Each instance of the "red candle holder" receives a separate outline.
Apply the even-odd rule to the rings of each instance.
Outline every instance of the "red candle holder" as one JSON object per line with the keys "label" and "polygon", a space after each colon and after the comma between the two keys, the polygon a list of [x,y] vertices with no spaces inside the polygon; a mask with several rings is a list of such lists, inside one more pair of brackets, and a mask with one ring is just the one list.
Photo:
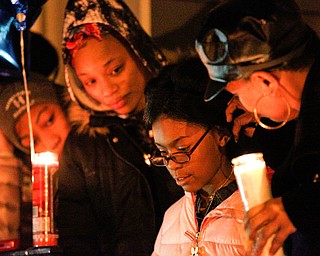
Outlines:
{"label": "red candle holder", "polygon": [[54,189],[55,185],[54,175],[57,171],[59,166],[58,155],[51,152],[35,153],[32,162],[32,189],[33,193],[32,197],[32,222],[33,240],[33,244],[35,247],[50,246],[58,246],[58,235],[55,231],[54,214]]}

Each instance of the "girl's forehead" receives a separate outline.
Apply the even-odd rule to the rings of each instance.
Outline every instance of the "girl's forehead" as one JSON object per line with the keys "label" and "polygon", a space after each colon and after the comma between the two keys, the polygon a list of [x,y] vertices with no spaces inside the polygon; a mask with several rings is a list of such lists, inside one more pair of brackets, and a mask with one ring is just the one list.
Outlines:
{"label": "girl's forehead", "polygon": [[[187,130],[195,128],[195,125],[192,124],[185,121],[178,120],[166,117],[167,116],[161,115],[152,125],[153,129],[156,130],[167,130],[168,132],[177,133],[185,133],[186,131]],[[174,128],[176,129],[171,129]]]}
{"label": "girl's forehead", "polygon": [[201,131],[205,129],[201,127],[194,124],[182,121],[178,121],[173,119],[167,118],[159,118],[153,123],[152,128],[154,135],[155,141],[167,141],[172,141],[174,140],[192,137],[192,136],[201,132]]}

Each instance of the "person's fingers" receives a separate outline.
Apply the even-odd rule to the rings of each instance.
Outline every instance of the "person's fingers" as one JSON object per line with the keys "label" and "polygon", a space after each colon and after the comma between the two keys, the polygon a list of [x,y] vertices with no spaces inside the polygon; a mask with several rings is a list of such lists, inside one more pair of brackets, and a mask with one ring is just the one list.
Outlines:
{"label": "person's fingers", "polygon": [[238,142],[241,128],[242,128],[241,125],[237,125],[236,123],[233,125],[232,132],[234,136],[235,142]]}
{"label": "person's fingers", "polygon": [[[262,226],[264,227],[260,229],[257,235],[256,240],[258,244],[257,247],[257,253],[261,253],[263,249],[266,245],[267,244],[269,239],[273,239],[272,236],[276,237],[275,236],[275,235],[278,231],[279,224],[274,222],[274,221],[267,220],[266,222],[267,223]],[[270,243],[269,241],[269,245],[270,247]],[[280,247],[282,244],[281,242]],[[279,248],[278,246],[277,250]]]}
{"label": "person's fingers", "polygon": [[250,138],[252,138],[256,128],[254,127],[246,127],[244,130],[244,135]]}
{"label": "person's fingers", "polygon": [[282,214],[277,216],[277,219],[275,220],[276,224],[278,227],[275,233],[275,238],[274,236],[270,250],[271,255],[272,254],[275,254],[282,245],[289,235],[293,233],[297,230],[295,226],[294,226],[285,212]]}
{"label": "person's fingers", "polygon": [[228,103],[227,107],[225,111],[226,117],[227,122],[231,122],[233,119],[233,113],[238,109],[244,109],[240,101],[237,96],[233,96],[229,102]]}
{"label": "person's fingers", "polygon": [[269,232],[261,234],[262,231],[260,230],[263,228],[271,222],[270,218],[269,217],[262,214],[257,215],[257,216],[250,218],[247,224],[247,226],[250,229],[249,238],[253,240],[260,234],[260,236],[265,237],[265,236]]}
{"label": "person's fingers", "polygon": [[241,115],[234,119],[234,122],[241,126],[244,126],[254,121],[253,114],[249,112],[245,112],[245,113]]}
{"label": "person's fingers", "polygon": [[265,246],[267,242],[268,241],[266,236],[262,233],[264,232],[259,232],[253,244],[252,253],[251,255],[260,255],[262,253],[263,249]]}
{"label": "person's fingers", "polygon": [[[285,227],[279,228],[280,223],[275,221],[273,223],[272,221],[268,223],[270,224],[265,225],[264,228],[260,229],[256,236],[254,241],[253,242],[252,247],[251,249],[250,247],[251,255],[260,255],[263,251],[269,249],[269,254],[272,255],[276,254],[276,253],[282,246],[287,237],[294,232],[294,230]],[[263,248],[266,246],[268,247],[265,249]]]}
{"label": "person's fingers", "polygon": [[[236,141],[238,140],[240,132],[242,127],[252,122],[253,118],[253,114],[249,112],[248,113],[245,109],[237,96],[233,96],[231,100],[228,103],[228,105],[225,111],[226,117],[227,122],[232,122],[230,121],[234,120],[233,133]],[[234,112],[239,109],[244,110],[245,110],[246,112],[235,118],[234,117]]]}
{"label": "person's fingers", "polygon": [[273,255],[277,253],[277,252],[282,246],[287,237],[287,235],[281,234],[278,233],[273,239],[272,242],[271,247],[269,251],[270,254]]}
{"label": "person's fingers", "polygon": [[229,104],[226,109],[225,114],[226,114],[226,118],[227,122],[231,122],[233,119],[233,114],[237,108],[238,107],[234,104]]}
{"label": "person's fingers", "polygon": [[240,132],[242,128],[251,122],[252,122],[253,118],[253,117],[252,113],[247,112],[234,119],[234,123],[233,125],[232,132],[236,140],[236,142],[239,137]]}
{"label": "person's fingers", "polygon": [[254,240],[263,227],[269,223],[275,218],[273,212],[271,211],[266,211],[266,204],[264,203],[262,204],[261,204],[251,208],[247,213],[247,218],[245,223],[245,227],[250,229],[249,236],[250,239]]}
{"label": "person's fingers", "polygon": [[280,197],[269,200],[263,204],[254,207],[248,211],[245,226],[247,230],[249,235],[249,239],[253,241],[252,245],[249,249],[252,255],[259,255],[268,241],[269,252],[272,255],[277,252],[289,235],[296,231],[295,227],[290,220],[286,212],[282,203],[282,199]]}

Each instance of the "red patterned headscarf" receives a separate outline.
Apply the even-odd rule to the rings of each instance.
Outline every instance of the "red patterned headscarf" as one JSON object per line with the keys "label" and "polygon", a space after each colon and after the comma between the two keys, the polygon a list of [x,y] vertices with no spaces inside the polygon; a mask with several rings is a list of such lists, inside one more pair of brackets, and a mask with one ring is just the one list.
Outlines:
{"label": "red patterned headscarf", "polygon": [[106,34],[111,33],[117,36],[122,42],[127,44],[128,48],[146,70],[153,76],[157,75],[161,68],[167,64],[167,61],[161,50],[157,47],[150,36],[144,31],[139,22],[130,9],[123,0],[69,0],[66,6],[63,33],[63,39],[62,46],[63,58],[65,66],[65,78],[71,98],[90,110],[101,111],[106,111],[103,107],[89,96],[83,89],[83,86],[79,80],[72,66],[72,60],[77,52],[89,38],[96,38],[99,40]]}
{"label": "red patterned headscarf", "polygon": [[98,24],[94,23],[89,23],[80,26],[76,29],[73,30],[74,33],[70,40],[66,42],[66,49],[68,49],[69,50],[72,57],[73,58],[76,53],[81,47],[86,39],[94,37],[100,40],[102,40],[101,32],[98,26]]}

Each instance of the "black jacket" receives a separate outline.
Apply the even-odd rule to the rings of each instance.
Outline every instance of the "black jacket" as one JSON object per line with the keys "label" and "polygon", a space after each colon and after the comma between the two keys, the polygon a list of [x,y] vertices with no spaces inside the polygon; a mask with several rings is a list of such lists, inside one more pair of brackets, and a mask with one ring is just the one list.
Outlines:
{"label": "black jacket", "polygon": [[[296,133],[293,147],[290,155],[288,159],[281,169],[275,173],[272,182],[272,189],[275,197],[282,196],[283,203],[286,211],[290,219],[297,228],[299,233],[292,235],[292,244],[293,248],[292,255],[320,255],[320,158],[320,56],[319,53],[308,75],[303,92],[299,117],[297,123]],[[300,246],[302,240],[304,244]]]}
{"label": "black jacket", "polygon": [[97,133],[93,138],[86,133],[79,133],[75,128],[71,131],[66,142],[60,166],[58,224],[59,234],[59,244],[64,248],[64,255],[113,255],[150,255],[152,251],[157,232],[162,222],[163,214],[168,207],[183,195],[183,190],[177,186],[167,170],[163,168],[150,167],[145,163],[142,152],[152,153],[153,143],[149,143],[149,138],[141,135],[141,115],[137,120],[127,121],[116,117],[108,118],[108,134]]}
{"label": "black jacket", "polygon": [[[101,0],[93,1],[69,0],[66,8],[63,33],[63,53],[66,81],[70,95],[78,109],[70,107],[68,116],[75,127],[71,132],[66,142],[60,166],[58,225],[59,231],[59,244],[64,248],[64,255],[86,256],[105,255],[115,256],[120,255],[150,255],[153,249],[153,245],[165,211],[168,207],[184,194],[182,188],[178,187],[166,169],[146,166],[144,152],[150,155],[155,147],[143,125],[141,115],[124,120],[117,117],[104,116],[100,118],[91,116],[91,123],[86,122],[92,110],[107,115],[115,115],[106,111],[105,106],[94,100],[86,93],[71,64],[71,55],[67,43],[74,43],[74,34],[83,33],[83,29],[91,22],[98,23],[96,28],[101,35],[112,32],[125,43],[132,56],[151,75],[155,76],[167,62],[165,57],[143,29],[133,14],[122,0]],[[77,115],[84,115],[84,120],[78,120]]]}

